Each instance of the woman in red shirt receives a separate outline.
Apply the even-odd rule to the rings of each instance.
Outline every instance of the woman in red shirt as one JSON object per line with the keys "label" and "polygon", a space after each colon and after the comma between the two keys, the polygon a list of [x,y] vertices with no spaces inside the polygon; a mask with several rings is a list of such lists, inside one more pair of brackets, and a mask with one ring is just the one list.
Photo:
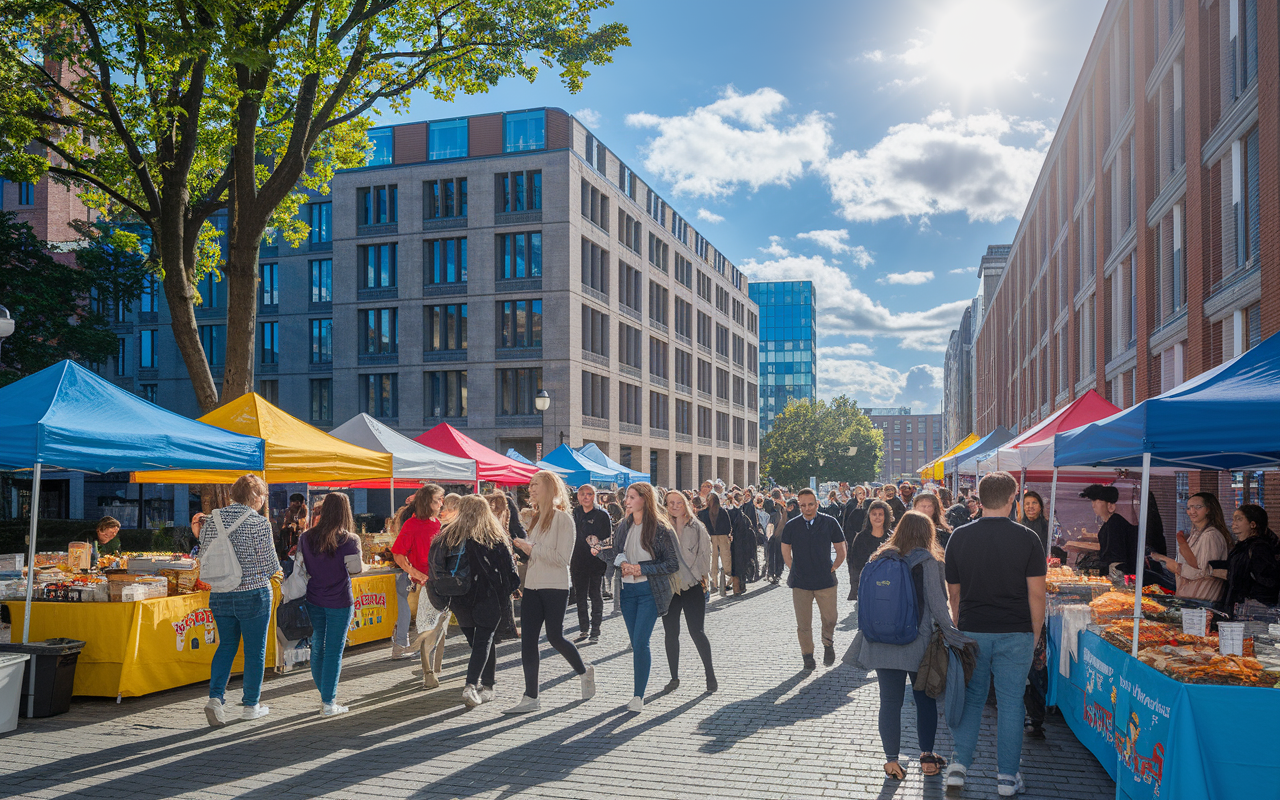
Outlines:
{"label": "woman in red shirt", "polygon": [[[392,659],[412,658],[414,650],[409,644],[411,613],[409,595],[414,585],[421,586],[427,581],[429,548],[431,541],[440,529],[439,513],[443,502],[444,489],[436,484],[425,484],[416,493],[411,504],[413,511],[405,520],[391,549],[396,563],[402,571],[397,575],[398,613],[392,639]],[[433,689],[434,672],[439,670],[442,657],[442,646],[437,656],[436,670],[431,669],[424,659],[424,682]]]}

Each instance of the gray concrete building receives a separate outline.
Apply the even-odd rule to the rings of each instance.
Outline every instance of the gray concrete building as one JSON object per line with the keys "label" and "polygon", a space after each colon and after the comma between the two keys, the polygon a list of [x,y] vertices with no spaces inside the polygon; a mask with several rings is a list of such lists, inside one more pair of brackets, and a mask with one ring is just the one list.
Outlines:
{"label": "gray concrete building", "polygon": [[979,292],[964,313],[958,328],[952,331],[944,359],[943,446],[949,450],[977,429],[976,389],[975,384],[976,366],[975,343],[985,315],[986,299],[992,296],[1006,267],[1011,249],[1011,245],[990,245],[981,258],[977,273],[979,280]]}

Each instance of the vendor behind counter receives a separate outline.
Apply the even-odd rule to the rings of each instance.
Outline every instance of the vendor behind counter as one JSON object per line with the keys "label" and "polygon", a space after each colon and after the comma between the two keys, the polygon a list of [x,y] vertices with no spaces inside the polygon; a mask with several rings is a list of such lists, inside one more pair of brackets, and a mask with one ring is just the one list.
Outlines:
{"label": "vendor behind counter", "polygon": [[95,565],[97,558],[106,555],[117,554],[121,552],[121,543],[118,535],[122,524],[113,517],[105,516],[98,521],[95,532],[88,536],[86,540],[95,547]]}

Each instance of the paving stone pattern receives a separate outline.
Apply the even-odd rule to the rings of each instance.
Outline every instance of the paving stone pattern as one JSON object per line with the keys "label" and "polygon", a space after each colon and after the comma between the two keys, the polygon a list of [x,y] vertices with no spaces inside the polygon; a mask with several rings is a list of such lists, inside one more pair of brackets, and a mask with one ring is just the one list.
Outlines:
{"label": "paving stone pattern", "polygon": [[[268,678],[262,694],[272,713],[264,719],[209,730],[202,711],[207,687],[194,686],[118,703],[104,699],[77,699],[65,716],[21,721],[18,731],[0,738],[0,797],[47,798],[334,798],[889,798],[944,797],[940,779],[920,776],[911,693],[903,713],[908,778],[900,783],[885,779],[877,727],[878,694],[874,676],[845,665],[802,672],[789,589],[756,583],[744,598],[714,599],[706,617],[721,691],[705,695],[701,665],[687,635],[681,640],[682,685],[669,695],[660,694],[669,676],[660,620],[653,636],[653,669],[645,711],[637,717],[623,709],[632,694],[631,656],[621,615],[606,618],[601,642],[581,649],[597,666],[599,693],[590,701],[579,700],[579,682],[560,655],[543,646],[540,713],[518,718],[500,714],[523,693],[518,642],[499,646],[498,699],[469,712],[459,701],[468,651],[458,633],[451,635],[441,689],[422,691],[415,661],[390,661],[387,642],[349,649],[338,694],[352,712],[325,720],[307,668]],[[1047,741],[1026,741],[1022,764],[1030,798],[1111,799],[1116,789],[1104,771],[1057,717],[1049,718]],[[994,797],[994,715],[988,708],[978,757],[965,792],[947,797]],[[853,604],[841,601],[835,648],[841,656],[853,637]],[[937,751],[950,756],[951,738],[941,723]],[[239,701],[239,680],[233,679],[227,702]],[[576,634],[576,614],[571,606],[568,626]]]}

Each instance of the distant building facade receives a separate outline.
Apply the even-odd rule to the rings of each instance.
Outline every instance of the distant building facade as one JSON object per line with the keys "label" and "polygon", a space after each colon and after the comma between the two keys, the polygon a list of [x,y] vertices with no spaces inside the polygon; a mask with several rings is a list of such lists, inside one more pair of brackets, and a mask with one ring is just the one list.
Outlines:
{"label": "distant building facade", "polygon": [[817,368],[814,289],[812,281],[752,282],[749,287],[749,296],[759,309],[759,352],[760,372],[759,395],[759,421],[761,434],[768,433],[774,419],[792,398],[812,402],[816,401],[816,380]]}
{"label": "distant building facade", "polygon": [[863,407],[862,412],[868,416],[872,425],[883,432],[883,455],[876,480],[882,483],[897,482],[904,480],[919,481],[918,469],[944,452],[943,415],[939,413],[931,414],[917,414],[909,407]]}

